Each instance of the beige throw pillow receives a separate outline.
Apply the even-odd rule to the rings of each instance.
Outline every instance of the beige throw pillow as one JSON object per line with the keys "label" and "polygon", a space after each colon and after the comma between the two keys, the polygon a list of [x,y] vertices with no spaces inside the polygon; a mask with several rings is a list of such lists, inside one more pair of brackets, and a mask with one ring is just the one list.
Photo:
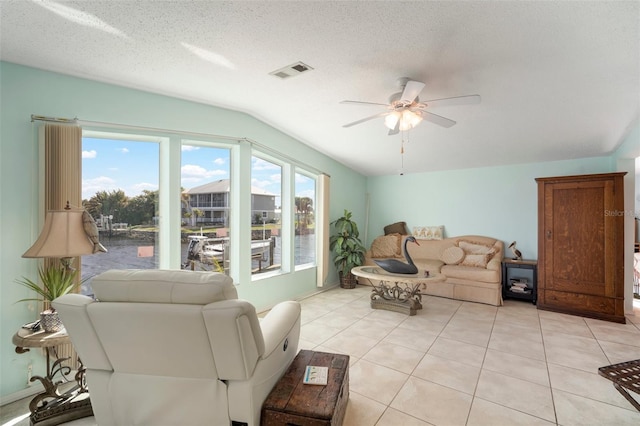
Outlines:
{"label": "beige throw pillow", "polygon": [[486,268],[487,264],[491,259],[495,253],[495,249],[494,248],[483,244],[462,240],[458,242],[458,246],[465,252],[465,258],[460,265]]}
{"label": "beige throw pillow", "polygon": [[371,249],[371,253],[372,257],[377,258],[382,258],[395,257],[400,254],[399,248],[400,246],[400,234],[392,234],[390,235],[380,236],[375,239],[372,244]]}
{"label": "beige throw pillow", "polygon": [[466,254],[489,254],[487,253],[495,254],[494,248],[489,246],[477,243],[465,241],[466,240],[462,240],[458,242],[458,246],[463,249]]}
{"label": "beige throw pillow", "polygon": [[441,260],[448,265],[455,265],[460,263],[465,257],[464,250],[459,247],[455,246],[451,246],[444,250],[441,256]]}
{"label": "beige throw pillow", "polygon": [[439,226],[425,226],[413,227],[413,231],[412,234],[415,238],[427,240],[442,240],[444,237],[444,226],[443,225]]}

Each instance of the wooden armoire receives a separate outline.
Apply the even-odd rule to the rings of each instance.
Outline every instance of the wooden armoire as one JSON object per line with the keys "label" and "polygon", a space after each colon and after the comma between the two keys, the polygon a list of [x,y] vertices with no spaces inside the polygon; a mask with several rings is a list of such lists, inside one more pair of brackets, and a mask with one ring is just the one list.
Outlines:
{"label": "wooden armoire", "polygon": [[623,179],[626,172],[615,173],[537,178],[538,188],[538,308],[548,310],[625,323],[624,308],[624,208]]}

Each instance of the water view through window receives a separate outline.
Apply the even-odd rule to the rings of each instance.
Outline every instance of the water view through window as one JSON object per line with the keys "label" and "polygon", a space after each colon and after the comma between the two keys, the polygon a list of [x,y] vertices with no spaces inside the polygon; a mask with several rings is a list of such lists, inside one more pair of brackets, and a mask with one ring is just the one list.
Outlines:
{"label": "water view through window", "polygon": [[91,287],[91,277],[110,269],[153,269],[158,267],[159,251],[156,222],[157,218],[159,171],[159,143],[84,137],[82,144],[82,193],[83,205],[95,220],[98,227],[101,242],[109,252],[82,257],[82,280],[81,293],[89,295],[94,293]]}
{"label": "water view through window", "polygon": [[315,264],[316,256],[316,235],[315,231],[316,217],[315,209],[316,203],[316,190],[315,179],[301,173],[295,173],[295,230],[296,234],[294,252],[294,262],[295,266],[310,264]]}
{"label": "water view through window", "polygon": [[[83,282],[80,293],[92,295],[91,278],[109,269],[155,269],[168,264],[175,265],[173,246],[162,248],[159,243],[163,227],[169,222],[160,223],[159,202],[162,196],[160,186],[161,176],[169,181],[176,178],[177,164],[170,166],[160,161],[160,152],[177,141],[158,137],[90,132],[83,138],[82,155],[82,191],[83,205],[96,221],[102,243],[109,252],[82,257],[81,269]],[[251,228],[251,252],[241,253],[240,268],[250,268],[253,275],[282,272],[284,263],[289,267],[315,266],[315,229],[316,177],[293,167],[286,169],[297,171],[285,173],[286,162],[256,152],[251,158],[251,223],[240,224]],[[234,216],[232,210],[233,190],[231,168],[232,149],[228,144],[182,139],[180,157],[180,194],[168,202],[180,203],[180,267],[184,269],[217,271],[229,274],[232,263],[230,257],[233,243],[232,224]],[[283,240],[282,224],[283,198],[287,199],[286,212],[290,239]],[[293,192],[283,197],[283,178],[292,180],[287,186]],[[178,223],[178,218],[172,215],[171,226]]]}

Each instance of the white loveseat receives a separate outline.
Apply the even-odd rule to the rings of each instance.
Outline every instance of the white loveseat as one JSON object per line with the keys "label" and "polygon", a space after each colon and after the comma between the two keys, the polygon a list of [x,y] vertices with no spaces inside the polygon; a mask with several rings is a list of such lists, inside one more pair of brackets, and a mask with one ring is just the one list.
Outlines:
{"label": "white loveseat", "polygon": [[261,405],[270,391],[291,363],[297,352],[300,329],[300,304],[290,301],[279,303],[260,322],[253,306],[246,301],[239,300],[231,278],[221,273],[167,270],[111,270],[97,276],[91,282],[97,301],[85,296],[73,294],[63,296],[53,301],[77,351],[87,370],[86,377],[96,421],[100,425],[225,425],[236,424],[259,425]]}
{"label": "white loveseat", "polygon": [[[421,273],[428,271],[442,274],[447,278],[441,282],[424,283],[420,293],[461,300],[477,302],[498,306],[502,305],[502,283],[501,264],[504,253],[504,242],[485,236],[468,235],[441,239],[417,239],[419,245],[409,242],[406,248]],[[374,259],[394,258],[403,259],[402,249],[407,235],[390,234],[376,238],[365,255],[365,265],[376,266]],[[359,278],[358,283],[372,285],[368,279]]]}

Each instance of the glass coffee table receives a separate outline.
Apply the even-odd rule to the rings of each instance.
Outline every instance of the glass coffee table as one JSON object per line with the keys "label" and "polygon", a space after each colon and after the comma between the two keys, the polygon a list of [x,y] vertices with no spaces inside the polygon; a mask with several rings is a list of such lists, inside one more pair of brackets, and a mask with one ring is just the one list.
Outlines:
{"label": "glass coffee table", "polygon": [[353,275],[369,279],[372,282],[373,288],[371,296],[371,307],[374,309],[383,309],[407,314],[410,316],[416,315],[417,310],[422,309],[422,295],[419,290],[421,285],[430,282],[445,281],[444,275],[437,273],[428,273],[421,271],[417,274],[400,274],[390,273],[379,267],[373,266],[361,266],[351,269]]}

